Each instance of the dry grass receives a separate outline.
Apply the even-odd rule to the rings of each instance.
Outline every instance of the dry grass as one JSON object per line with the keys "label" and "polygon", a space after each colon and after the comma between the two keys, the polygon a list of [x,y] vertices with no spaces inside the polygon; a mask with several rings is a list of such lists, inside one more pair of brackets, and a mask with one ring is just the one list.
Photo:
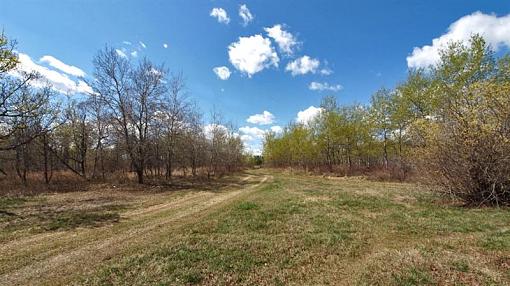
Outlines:
{"label": "dry grass", "polygon": [[[0,252],[0,284],[17,285],[31,284],[140,285],[154,284],[165,285],[409,285],[510,285],[510,213],[508,209],[471,209],[441,202],[437,196],[413,184],[377,183],[359,178],[329,179],[261,169],[239,177],[227,178],[213,188],[188,189],[172,192],[153,187],[149,190],[120,189],[102,186],[101,190],[76,193],[67,193],[3,199],[0,206],[2,211],[25,217],[48,210],[54,216],[32,218],[29,225],[18,221],[10,215],[1,216],[2,222],[15,225],[17,229],[2,228]],[[47,227],[55,218],[55,212],[58,219],[57,227]]]}

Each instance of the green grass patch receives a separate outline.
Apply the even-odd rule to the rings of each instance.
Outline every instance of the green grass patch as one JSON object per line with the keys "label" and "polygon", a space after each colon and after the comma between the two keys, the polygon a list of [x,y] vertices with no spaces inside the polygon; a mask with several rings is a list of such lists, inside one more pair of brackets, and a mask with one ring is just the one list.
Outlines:
{"label": "green grass patch", "polygon": [[464,272],[468,272],[470,268],[468,262],[464,260],[457,260],[459,261],[455,261],[452,263],[452,267],[457,271]]}
{"label": "green grass patch", "polygon": [[240,283],[249,272],[253,271],[266,262],[260,258],[256,257],[250,253],[250,247],[241,245],[237,247],[226,246],[220,242],[214,244],[206,240],[195,243],[188,242],[166,247],[159,247],[157,250],[128,258],[115,265],[101,269],[96,277],[83,280],[84,284],[105,285],[145,285],[149,284],[170,285],[181,285],[198,284],[206,278],[210,279],[214,277],[224,279],[228,278],[233,283]]}
{"label": "green grass patch", "polygon": [[510,230],[506,230],[504,231],[500,231],[492,232],[484,236],[484,237],[481,242],[482,247],[489,250],[500,250],[498,251],[510,250]]}
{"label": "green grass patch", "polygon": [[250,202],[241,202],[238,206],[239,209],[242,210],[249,210],[258,209],[259,207],[256,203]]}
{"label": "green grass patch", "polygon": [[33,234],[50,231],[63,230],[68,230],[80,227],[96,227],[119,222],[120,218],[120,212],[126,208],[126,205],[113,204],[109,204],[84,208],[80,208],[76,206],[62,204],[54,205],[41,198],[33,201],[11,203],[7,213],[0,214],[0,224],[1,228],[0,235],[0,241],[12,234],[20,232],[24,232]]}
{"label": "green grass patch", "polygon": [[26,202],[27,200],[26,198],[18,197],[14,197],[10,196],[2,197],[0,195],[0,210],[9,209],[20,205]]}
{"label": "green grass patch", "polygon": [[115,212],[108,212],[86,211],[67,211],[56,214],[43,224],[43,229],[50,230],[50,231],[57,230],[66,230],[75,228],[80,227],[97,227],[105,224],[110,223],[118,222],[120,218],[119,214]]}

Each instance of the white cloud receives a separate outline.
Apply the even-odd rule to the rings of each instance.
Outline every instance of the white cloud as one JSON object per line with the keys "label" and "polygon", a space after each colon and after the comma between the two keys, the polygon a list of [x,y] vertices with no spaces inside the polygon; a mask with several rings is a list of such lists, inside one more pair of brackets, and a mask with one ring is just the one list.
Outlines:
{"label": "white cloud", "polygon": [[256,155],[260,155],[262,152],[262,142],[264,137],[270,130],[276,133],[282,132],[284,130],[279,126],[272,126],[269,130],[265,130],[255,127],[246,126],[239,128],[239,132],[243,134],[240,137],[244,144],[246,152]]}
{"label": "white cloud", "polygon": [[320,64],[320,61],[316,59],[310,58],[310,57],[306,55],[293,61],[289,63],[286,67],[286,71],[290,71],[293,76],[299,75],[303,75],[309,73],[316,73],[318,68]]}
{"label": "white cloud", "polygon": [[238,128],[240,129],[238,130],[244,134],[242,135],[248,135],[255,139],[262,139],[264,136],[266,132],[263,130],[257,127],[253,127],[246,126]]}
{"label": "white cloud", "polygon": [[130,53],[132,57],[137,57],[138,56],[138,52],[137,51],[133,51]]}
{"label": "white cloud", "polygon": [[275,116],[271,113],[268,111],[263,111],[263,113],[249,116],[247,120],[245,120],[249,123],[261,125],[268,125],[273,123],[275,119]]}
{"label": "white cloud", "polygon": [[131,45],[133,44],[129,41],[123,41],[122,43],[126,45]]}
{"label": "white cloud", "polygon": [[246,149],[247,147],[247,152],[250,154],[258,156],[262,155],[262,148],[259,144],[259,146],[247,146]]}
{"label": "white cloud", "polygon": [[440,60],[439,51],[453,41],[459,41],[466,42],[474,34],[480,34],[493,48],[497,50],[504,46],[510,47],[510,15],[498,17],[494,14],[490,15],[479,12],[462,17],[449,26],[447,32],[438,38],[432,39],[432,44],[414,48],[411,55],[407,57],[407,63],[409,68],[427,67],[436,63]]}
{"label": "white cloud", "polygon": [[252,141],[256,139],[250,135],[244,134],[245,135],[241,135],[240,138],[244,143],[249,143],[247,142]]}
{"label": "white cloud", "polygon": [[331,69],[327,68],[324,68],[320,70],[320,74],[323,75],[327,76],[333,74],[333,71]]}
{"label": "white cloud", "polygon": [[302,111],[299,111],[297,115],[296,120],[298,123],[307,124],[312,120],[318,115],[319,115],[323,108],[311,106],[306,109]]}
{"label": "white cloud", "polygon": [[309,89],[311,90],[318,91],[328,91],[337,92],[343,89],[342,85],[338,84],[334,85],[331,85],[328,83],[311,82],[309,85]]}
{"label": "white cloud", "polygon": [[139,41],[140,46],[144,49],[147,47],[146,44],[141,41]]}
{"label": "white cloud", "polygon": [[240,37],[238,42],[235,42],[229,45],[228,49],[229,59],[232,65],[241,72],[246,73],[250,77],[254,74],[261,71],[265,68],[273,66],[277,67],[279,60],[278,56],[273,47],[270,40],[259,35],[255,35],[248,37]]}
{"label": "white cloud", "polygon": [[93,89],[85,82],[79,79],[76,87],[76,91],[79,93],[94,93]]}
{"label": "white cloud", "polygon": [[273,126],[269,129],[273,132],[278,134],[279,133],[283,132],[283,128],[280,126],[274,125],[276,126]]}
{"label": "white cloud", "polygon": [[164,43],[163,46],[166,50],[168,48],[168,44],[166,43]]}
{"label": "white cloud", "polygon": [[153,75],[158,75],[158,76],[163,74],[163,73],[160,69],[152,68],[151,69],[151,73],[155,74]]}
{"label": "white cloud", "polygon": [[213,68],[214,73],[216,74],[218,78],[222,80],[226,80],[230,77],[231,73],[231,72],[228,67],[222,66],[218,67]]}
{"label": "white cloud", "polygon": [[213,8],[210,13],[210,16],[217,18],[217,21],[220,23],[228,24],[230,22],[230,18],[228,16],[227,12],[222,8]]}
{"label": "white cloud", "polygon": [[278,24],[270,28],[264,28],[269,37],[273,38],[276,43],[277,43],[280,50],[286,54],[289,55],[293,54],[293,49],[298,43],[295,37],[290,33],[284,30],[282,30],[282,25]]}
{"label": "white cloud", "polygon": [[207,139],[212,139],[214,130],[215,131],[220,131],[226,133],[228,133],[228,129],[226,126],[219,124],[208,124],[203,126],[204,133]]}
{"label": "white cloud", "polygon": [[116,49],[116,53],[120,56],[126,58],[127,58],[127,57],[126,53],[122,50],[118,49]]}
{"label": "white cloud", "polygon": [[[26,54],[22,53],[18,53],[18,58],[20,62],[18,68],[19,71],[27,72],[28,73],[33,72],[37,72],[41,77],[41,79],[33,82],[34,86],[41,87],[45,85],[45,83],[49,83],[52,87],[55,90],[62,93],[77,93],[92,92],[91,87],[86,84],[83,80],[76,81],[70,78],[66,73],[62,73],[55,70],[49,69],[48,67],[42,66],[36,63]],[[62,63],[65,66],[69,66],[63,63]]]}
{"label": "white cloud", "polygon": [[86,75],[84,71],[77,67],[76,66],[68,65],[59,60],[54,57],[49,55],[44,55],[46,56],[41,57],[39,61],[43,63],[46,63],[51,66],[67,74],[79,77],[83,77]]}
{"label": "white cloud", "polygon": [[240,6],[239,11],[239,15],[243,20],[243,25],[246,26],[252,21],[253,21],[254,17],[251,13],[247,6],[244,4]]}

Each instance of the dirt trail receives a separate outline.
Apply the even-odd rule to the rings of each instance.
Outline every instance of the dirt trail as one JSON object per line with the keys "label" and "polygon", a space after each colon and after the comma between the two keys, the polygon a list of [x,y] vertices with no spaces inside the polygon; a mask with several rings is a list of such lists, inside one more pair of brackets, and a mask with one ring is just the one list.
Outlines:
{"label": "dirt trail", "polygon": [[10,260],[9,264],[11,269],[0,269],[0,285],[20,285],[47,284],[50,280],[54,286],[56,281],[61,284],[67,284],[76,274],[89,272],[102,262],[121,255],[129,250],[138,248],[158,242],[163,234],[168,233],[170,229],[178,228],[192,223],[207,215],[213,211],[224,206],[243,195],[248,194],[268,180],[268,176],[257,177],[249,175],[243,178],[243,182],[254,183],[228,190],[211,192],[194,192],[172,201],[129,212],[122,214],[125,221],[113,226],[109,226],[93,229],[84,229],[39,235],[22,240],[8,243],[0,247],[0,256]]}

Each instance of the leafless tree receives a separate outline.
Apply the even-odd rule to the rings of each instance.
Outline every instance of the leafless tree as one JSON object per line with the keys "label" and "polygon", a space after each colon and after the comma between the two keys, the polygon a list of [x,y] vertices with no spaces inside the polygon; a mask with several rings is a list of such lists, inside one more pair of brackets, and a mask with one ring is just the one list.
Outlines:
{"label": "leafless tree", "polygon": [[164,138],[166,149],[166,178],[171,180],[174,163],[178,141],[183,134],[186,128],[190,125],[190,121],[192,113],[192,104],[187,99],[187,95],[185,89],[185,83],[182,73],[172,76],[169,83],[169,91],[164,99],[162,112],[164,125]]}
{"label": "leafless tree", "polygon": [[105,142],[108,138],[108,129],[109,125],[107,119],[107,111],[102,101],[98,95],[94,93],[88,95],[88,98],[85,106],[87,111],[90,115],[92,124],[94,125],[92,129],[92,135],[94,143],[94,159],[92,169],[92,177],[95,178],[97,177],[98,167],[100,170],[102,179],[105,180],[105,168],[104,159],[105,155],[104,152]]}
{"label": "leafless tree", "polygon": [[98,53],[93,62],[95,69],[94,75],[96,79],[93,84],[94,92],[98,94],[107,107],[111,117],[114,122],[118,132],[122,135],[125,147],[131,159],[132,166],[136,172],[139,184],[144,182],[144,175],[149,140],[149,131],[161,102],[161,98],[166,91],[164,80],[167,71],[161,66],[156,66],[146,59],[135,65],[117,53],[115,49],[107,47]]}

